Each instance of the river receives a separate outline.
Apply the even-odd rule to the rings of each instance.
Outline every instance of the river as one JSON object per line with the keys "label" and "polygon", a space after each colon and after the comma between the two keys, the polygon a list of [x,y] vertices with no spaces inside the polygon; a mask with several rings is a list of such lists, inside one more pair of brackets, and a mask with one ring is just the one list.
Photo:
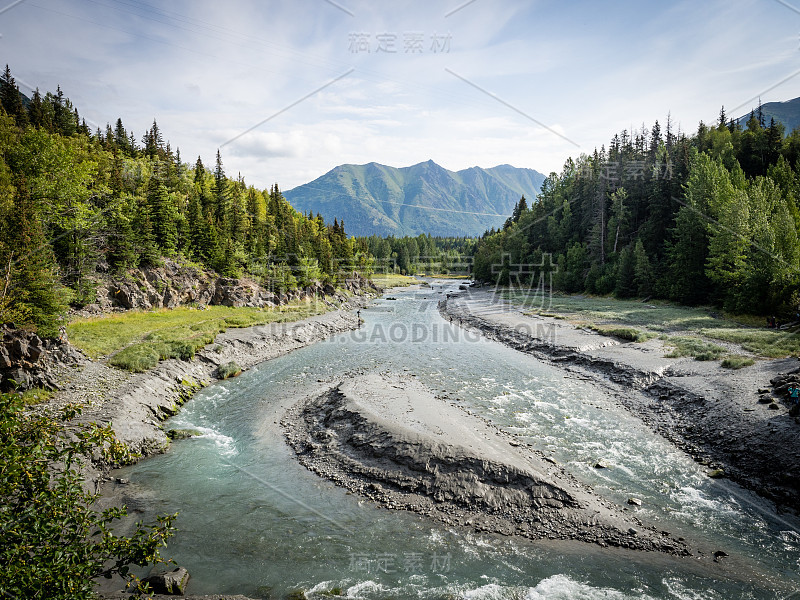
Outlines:
{"label": "river", "polygon": [[[362,328],[260,365],[235,378],[202,390],[166,427],[198,429],[205,435],[174,443],[170,451],[121,470],[118,476],[130,479],[138,499],[130,507],[135,518],[148,520],[158,513],[180,512],[177,534],[163,554],[189,569],[191,594],[230,593],[279,598],[296,589],[323,593],[337,587],[352,598],[389,598],[668,599],[788,598],[792,583],[800,581],[800,536],[797,521],[777,514],[767,502],[729,482],[709,479],[702,468],[619,406],[614,397],[592,383],[450,324],[438,314],[437,301],[458,285],[441,279],[426,287],[391,292],[397,300],[381,299],[362,312]],[[356,373],[370,370],[410,372],[432,389],[546,452],[600,494],[625,507],[632,496],[642,501],[636,516],[695,544],[721,550],[748,565],[755,581],[738,581],[695,566],[695,559],[676,559],[601,548],[590,544],[541,542],[484,534],[433,522],[413,514],[378,508],[301,467],[284,441],[278,421],[288,398],[300,397]],[[609,468],[595,469],[598,460]]]}

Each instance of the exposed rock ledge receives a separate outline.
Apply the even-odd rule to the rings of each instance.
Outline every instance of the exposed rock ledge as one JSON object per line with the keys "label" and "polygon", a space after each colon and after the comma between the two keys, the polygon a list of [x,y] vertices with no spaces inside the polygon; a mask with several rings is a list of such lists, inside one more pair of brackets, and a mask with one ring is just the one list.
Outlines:
{"label": "exposed rock ledge", "polygon": [[514,443],[495,427],[436,397],[412,377],[371,374],[353,378],[318,397],[308,399],[289,410],[282,421],[288,441],[305,467],[389,508],[404,509],[430,516],[446,523],[470,526],[478,530],[538,539],[572,539],[639,550],[658,551],[676,555],[691,555],[687,545],[664,532],[659,532],[594,494],[589,488],[539,453]]}

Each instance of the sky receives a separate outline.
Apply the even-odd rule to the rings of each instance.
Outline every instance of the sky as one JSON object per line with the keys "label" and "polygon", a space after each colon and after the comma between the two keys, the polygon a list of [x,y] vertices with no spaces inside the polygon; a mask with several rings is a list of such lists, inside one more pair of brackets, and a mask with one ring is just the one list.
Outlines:
{"label": "sky", "polygon": [[560,170],[566,160],[608,143],[615,133],[665,123],[669,114],[674,128],[693,133],[699,121],[714,122],[723,104],[729,115],[742,116],[759,102],[784,101],[800,96],[800,0],[587,1],[511,0],[287,0],[175,1],[96,0],[6,0],[0,3],[0,61],[8,63],[23,93],[53,91],[58,84],[93,128],[120,118],[139,140],[154,119],[186,163],[200,157],[210,167],[219,148],[227,174],[264,189],[276,182],[284,191],[315,179],[340,164],[376,162],[401,168],[431,159],[450,170],[508,164],[548,173]]}

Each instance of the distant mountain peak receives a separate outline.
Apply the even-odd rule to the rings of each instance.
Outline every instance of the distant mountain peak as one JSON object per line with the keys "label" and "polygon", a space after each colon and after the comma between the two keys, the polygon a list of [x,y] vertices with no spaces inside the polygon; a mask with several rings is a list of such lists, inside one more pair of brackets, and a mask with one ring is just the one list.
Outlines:
{"label": "distant mountain peak", "polygon": [[344,220],[348,232],[354,235],[417,235],[421,233],[442,236],[479,236],[492,227],[500,228],[522,194],[532,200],[538,193],[545,176],[532,169],[519,169],[507,164],[485,169],[477,166],[459,171],[451,171],[430,159],[410,166],[398,168],[372,162],[361,165],[346,164],[338,166],[312,182],[283,193],[298,211],[320,213],[327,221]]}

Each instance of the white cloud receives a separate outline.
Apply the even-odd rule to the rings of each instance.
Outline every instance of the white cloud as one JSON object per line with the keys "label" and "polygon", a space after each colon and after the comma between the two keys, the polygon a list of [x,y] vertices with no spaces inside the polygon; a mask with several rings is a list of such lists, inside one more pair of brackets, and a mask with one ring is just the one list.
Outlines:
{"label": "white cloud", "polygon": [[[221,150],[228,173],[241,172],[249,182],[265,187],[277,181],[286,189],[308,181],[341,163],[379,162],[401,167],[432,158],[449,169],[508,163],[544,171],[559,170],[566,159],[605,143],[618,131],[665,121],[668,112],[687,130],[694,130],[699,119],[714,120],[722,104],[733,106],[752,98],[800,68],[796,14],[779,4],[746,0],[720,0],[658,4],[631,1],[551,3],[513,0],[475,2],[446,18],[458,2],[377,3],[365,0],[342,0],[354,17],[321,0],[271,1],[241,0],[233,4],[180,1],[161,9],[99,0],[92,2],[43,0],[22,4],[2,15],[0,48],[19,79],[49,91],[59,82],[85,117],[103,126],[120,116],[139,138],[155,117],[174,148],[179,146],[186,161],[200,154],[209,165],[221,144],[282,110],[353,67],[353,73],[276,116]],[[398,53],[351,53],[348,36],[354,32],[397,34]],[[580,145],[579,149],[472,86],[444,71],[448,68]],[[800,97],[800,76],[764,93],[764,102]],[[423,53],[405,53],[402,38],[409,31],[424,33]],[[432,53],[429,39],[434,34],[450,34],[450,52]],[[753,25],[755,16],[770,27]]]}

